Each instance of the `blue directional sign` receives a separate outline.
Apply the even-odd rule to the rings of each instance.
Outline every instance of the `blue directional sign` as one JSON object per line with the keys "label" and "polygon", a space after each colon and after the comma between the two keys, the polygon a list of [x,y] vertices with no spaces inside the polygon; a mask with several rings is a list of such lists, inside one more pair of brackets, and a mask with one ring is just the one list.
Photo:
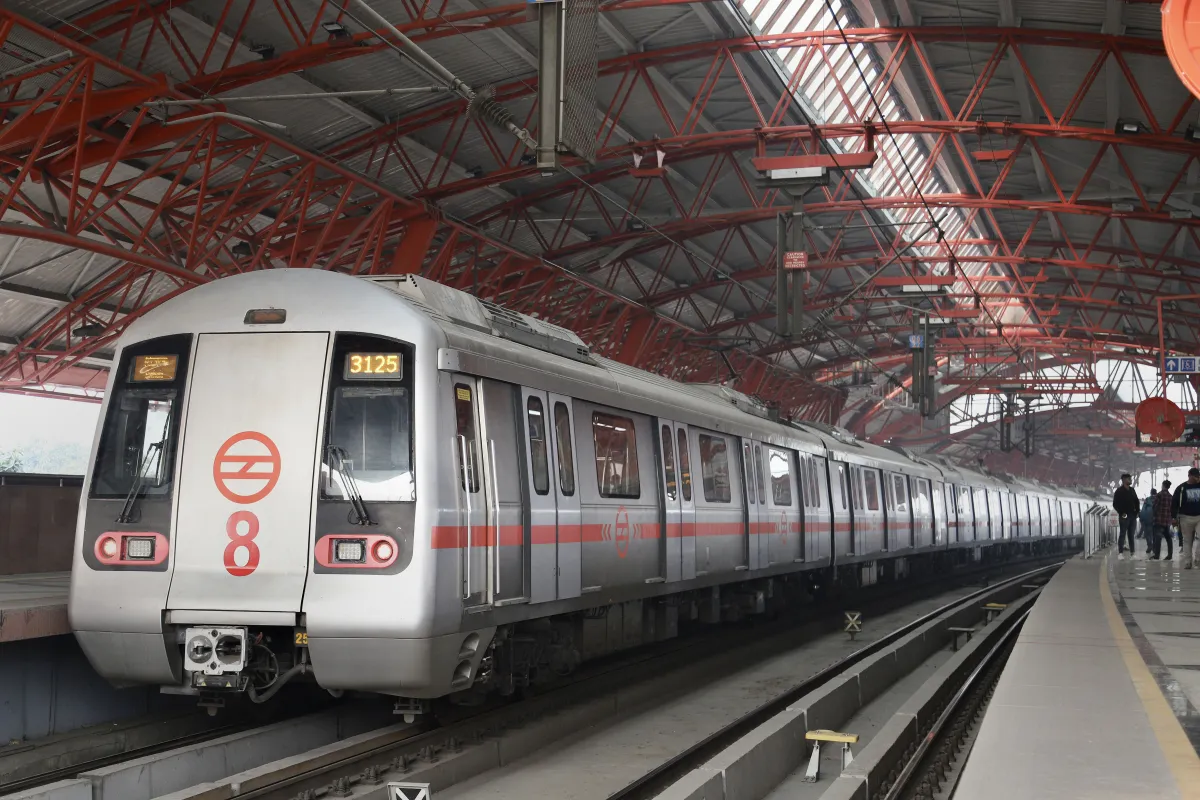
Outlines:
{"label": "blue directional sign", "polygon": [[925,339],[924,334],[910,334],[908,337],[908,346],[910,350],[918,350],[923,348]]}
{"label": "blue directional sign", "polygon": [[1199,372],[1197,357],[1169,357],[1164,360],[1164,372],[1168,374],[1187,374]]}

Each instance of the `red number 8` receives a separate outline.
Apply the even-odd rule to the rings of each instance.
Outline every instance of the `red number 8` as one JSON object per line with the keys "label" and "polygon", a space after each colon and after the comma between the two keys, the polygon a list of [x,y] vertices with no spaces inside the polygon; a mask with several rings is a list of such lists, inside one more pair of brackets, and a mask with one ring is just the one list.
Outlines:
{"label": "red number 8", "polygon": [[[260,558],[260,551],[257,544],[253,541],[259,532],[259,521],[253,513],[245,510],[232,513],[227,521],[226,528],[227,535],[231,540],[224,550],[224,564],[226,569],[231,575],[239,577],[250,575],[257,568]],[[235,560],[235,553],[239,547],[245,547],[248,552],[248,558],[245,566],[238,566]],[[247,522],[248,530],[246,534],[239,534],[237,527],[239,522]]]}

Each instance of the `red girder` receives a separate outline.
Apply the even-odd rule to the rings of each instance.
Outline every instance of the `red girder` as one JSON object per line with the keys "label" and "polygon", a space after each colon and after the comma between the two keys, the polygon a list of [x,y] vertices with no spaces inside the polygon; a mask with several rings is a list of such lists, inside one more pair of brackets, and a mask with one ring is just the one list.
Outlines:
{"label": "red girder", "polygon": [[[8,73],[0,85],[13,98],[27,81],[56,77],[54,87],[22,101],[22,111],[0,128],[0,144],[11,170],[2,176],[3,209],[29,219],[34,225],[2,224],[0,232],[62,243],[114,257],[120,265],[41,324],[0,360],[0,382],[44,383],[117,336],[130,321],[189,284],[227,273],[272,266],[320,266],[358,272],[418,270],[436,226],[444,232],[446,241],[431,254],[427,270],[441,281],[470,285],[482,265],[481,294],[493,297],[515,278],[535,273],[551,294],[581,290],[598,302],[638,308],[634,301],[515,249],[511,244],[439,215],[437,210],[251,125],[229,119],[180,117],[182,124],[166,125],[141,112],[119,124],[113,117],[112,95],[89,80],[98,66],[122,74],[130,84],[122,89],[126,101],[164,95],[162,81],[143,76],[10,13],[0,12],[0,44],[16,29],[70,51],[71,59],[48,67]],[[828,419],[840,411],[838,392],[815,385],[739,351],[728,355],[740,372],[760,362],[775,378],[767,399],[783,404],[786,413],[819,406]],[[663,347],[674,347],[676,369],[695,375],[724,369],[717,355],[688,343],[695,331],[675,319],[657,316],[657,347],[642,348],[654,359],[663,359]],[[77,341],[70,331],[83,320],[105,324],[102,336]],[[137,160],[141,168],[137,179],[112,180],[117,163]],[[568,302],[550,319],[570,327],[584,320]],[[48,211],[38,205],[48,184],[65,200]],[[466,249],[476,254],[470,264],[454,263],[455,254]],[[175,282],[150,291],[155,275]],[[238,241],[251,245],[249,256],[234,252]],[[184,180],[192,167],[202,172],[198,181]],[[232,178],[224,167],[236,164],[243,174]],[[37,135],[29,139],[30,120],[38,123]],[[138,191],[154,181],[157,191]]]}
{"label": "red girder", "polygon": [[[728,377],[722,359],[689,341],[697,332],[649,306],[671,304],[706,319],[703,334],[744,327],[766,316],[762,308],[731,323],[717,322],[735,292],[752,306],[757,304],[737,283],[713,280],[708,268],[674,243],[622,231],[627,219],[606,215],[610,233],[596,242],[568,244],[569,217],[554,231],[538,231],[547,260],[633,243],[607,272],[580,278],[510,247],[504,240],[538,200],[567,195],[574,216],[587,198],[569,181],[481,213],[475,221],[500,222],[501,234],[485,235],[466,224],[441,219],[429,202],[527,175],[515,148],[501,148],[488,130],[481,130],[497,167],[480,179],[446,182],[446,169],[469,125],[459,101],[440,103],[315,156],[250,126],[209,119],[167,127],[143,115],[123,129],[108,119],[122,102],[132,108],[140,98],[229,91],[310,66],[377,52],[385,45],[372,33],[325,41],[320,22],[338,16],[325,2],[298,10],[285,0],[233,0],[216,6],[213,43],[191,51],[173,28],[167,0],[120,0],[72,20],[61,36],[87,45],[101,38],[120,41],[123,58],[137,68],[153,43],[171,47],[186,76],[172,95],[124,66],[118,70],[131,81],[120,96],[89,89],[88,77],[54,66],[43,73],[60,80],[59,103],[25,101],[16,119],[0,127],[0,150],[21,173],[8,185],[3,207],[80,240],[98,235],[133,274],[165,274],[178,281],[269,265],[328,266],[355,271],[408,270],[428,252],[427,273],[438,279],[559,315],[555,320],[590,335],[598,350],[693,380]],[[1020,239],[989,241],[984,256],[957,256],[1004,272],[970,278],[971,293],[946,296],[948,305],[978,300],[995,312],[1019,301],[1032,321],[1004,325],[1009,342],[981,342],[983,353],[1019,344],[1068,345],[1076,352],[1103,350],[1088,334],[1134,343],[1085,315],[1119,310],[1094,294],[1117,267],[1096,257],[1113,251],[1098,242],[1107,225],[1122,225],[1144,276],[1175,258],[1139,247],[1125,221],[1157,222],[1200,246],[1195,220],[1173,220],[1165,208],[1197,148],[1171,135],[1183,124],[1191,99],[1169,121],[1154,118],[1125,56],[1163,56],[1160,41],[1059,31],[944,27],[808,32],[682,45],[605,60],[600,71],[623,81],[609,110],[611,136],[636,85],[650,92],[673,136],[658,141],[669,164],[711,158],[699,196],[684,202],[668,177],[660,181],[675,207],[675,219],[663,227],[679,242],[716,231],[723,234],[717,262],[748,225],[776,214],[775,197],[752,189],[738,168],[750,208],[703,214],[718,173],[735,165],[732,154],[761,146],[792,154],[808,152],[815,134],[853,150],[872,132],[862,122],[806,128],[782,127],[790,96],[756,98],[733,56],[760,48],[806,48],[828,62],[826,50],[861,44],[892,44],[888,83],[907,65],[928,80],[942,121],[888,121],[895,136],[933,137],[933,153],[957,153],[967,172],[969,193],[927,193],[930,206],[966,209],[969,230],[997,211],[1034,212],[1033,221]],[[1115,220],[1111,207],[1082,199],[1097,162],[1109,149],[1137,187],[1123,150],[1143,147],[1186,157],[1177,179],[1159,198],[1140,196],[1137,210]],[[1073,117],[1108,59],[1120,66],[1153,132],[1130,138],[1076,124]],[[524,4],[453,14],[440,4],[407,0],[397,25],[417,41],[523,23]],[[1001,60],[1014,54],[1047,124],[971,122]],[[1050,108],[1021,51],[1040,47],[1094,51],[1097,59],[1062,110]],[[990,58],[963,102],[950,104],[921,46],[939,42],[991,44]],[[222,28],[243,28],[251,13],[277,15],[290,32],[275,58],[234,65],[215,42]],[[697,280],[684,290],[664,288],[662,272],[635,297],[620,296],[614,289],[624,260],[660,249],[689,261]],[[718,79],[736,79],[763,128],[712,134],[695,132]],[[697,59],[711,59],[708,77],[683,119],[672,118],[647,69]],[[811,387],[761,360],[732,352],[742,387],[800,408]],[[1056,178],[1037,144],[1048,137],[1100,144],[1093,167],[1071,188]],[[826,282],[835,269],[870,268],[874,259],[841,237],[810,263],[816,286],[813,309],[836,305]],[[1002,188],[1017,158],[1032,154],[1048,170],[1056,198],[1033,203],[1004,196]],[[960,139],[970,135],[1003,137],[1013,145],[990,186],[980,180]],[[1033,235],[1038,224],[1067,213],[1104,219],[1092,241],[1044,243]],[[432,126],[449,126],[437,159],[422,176],[398,137]],[[626,175],[628,155],[638,145],[606,147],[588,180],[602,181]],[[847,199],[844,182],[807,210],[861,219],[863,206]],[[374,180],[400,163],[422,191],[416,198],[402,196]],[[1045,267],[1063,268],[1079,296],[1044,296],[1030,287],[1046,283]],[[939,255],[901,262],[909,270],[951,260],[950,253],[980,242],[965,235],[938,243]],[[28,186],[43,179],[67,198],[64,209],[47,212],[32,201]],[[914,213],[925,207],[910,195],[868,199],[869,209]],[[135,157],[148,165],[142,178],[124,183],[107,180],[112,165]],[[806,408],[836,418],[845,398],[828,391]],[[146,201],[134,190],[150,180],[168,185],[161,201]],[[508,102],[529,93],[527,81],[499,85],[498,98]],[[217,180],[220,166],[249,163],[247,178]],[[371,177],[338,165],[371,152]],[[115,64],[72,44],[76,65]],[[716,312],[701,310],[694,298],[700,290],[720,295]],[[267,147],[293,155],[290,164],[268,168]],[[1067,325],[1046,322],[1059,307],[1079,309]],[[201,168],[204,178],[192,184],[180,178],[186,166]],[[67,331],[75,314],[94,312],[71,303],[63,314]],[[604,3],[604,12],[665,2]],[[3,15],[4,35],[15,26],[31,27],[12,15]],[[768,277],[765,269],[740,270],[738,280]],[[651,182],[646,180],[629,205],[638,210]],[[250,243],[250,257],[234,257],[234,242]],[[14,356],[0,360],[0,376],[13,373]],[[879,256],[888,256],[892,244],[874,235]],[[105,176],[88,182],[80,175],[103,165]],[[84,115],[108,135],[82,130]],[[1010,285],[1008,292],[987,289],[994,281]],[[763,356],[785,349],[767,342]],[[864,297],[867,317],[876,298]],[[1029,250],[1056,247],[1049,256]],[[861,320],[851,327],[866,336]]]}

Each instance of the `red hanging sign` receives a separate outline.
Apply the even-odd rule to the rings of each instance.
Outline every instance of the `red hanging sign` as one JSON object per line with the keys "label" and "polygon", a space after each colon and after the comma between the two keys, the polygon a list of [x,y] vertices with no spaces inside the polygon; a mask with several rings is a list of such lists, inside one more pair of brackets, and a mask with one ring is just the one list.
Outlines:
{"label": "red hanging sign", "polygon": [[808,262],[807,252],[787,251],[784,255],[784,268],[788,270],[801,269],[807,268]]}

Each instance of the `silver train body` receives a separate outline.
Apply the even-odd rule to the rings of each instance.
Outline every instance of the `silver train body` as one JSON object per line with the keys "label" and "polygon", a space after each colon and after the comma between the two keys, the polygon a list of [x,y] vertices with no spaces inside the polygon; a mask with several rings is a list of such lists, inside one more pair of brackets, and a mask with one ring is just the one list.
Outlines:
{"label": "silver train body", "polygon": [[997,547],[1073,546],[1100,519],[1097,505],[1081,494],[984,475],[858,441],[835,429],[782,424],[744,396],[721,387],[680,384],[595,356],[572,333],[413,276],[363,279],[316,270],[278,270],[220,279],[174,298],[130,325],[118,346],[81,501],[68,610],[76,637],[97,671],[118,685],[152,684],[190,695],[242,689],[259,698],[298,673],[333,691],[358,690],[418,699],[460,697],[564,673],[588,657],[675,635],[680,617],[713,621],[765,609],[798,583],[808,590],[833,579],[863,584],[904,575],[919,559],[978,560]]}

